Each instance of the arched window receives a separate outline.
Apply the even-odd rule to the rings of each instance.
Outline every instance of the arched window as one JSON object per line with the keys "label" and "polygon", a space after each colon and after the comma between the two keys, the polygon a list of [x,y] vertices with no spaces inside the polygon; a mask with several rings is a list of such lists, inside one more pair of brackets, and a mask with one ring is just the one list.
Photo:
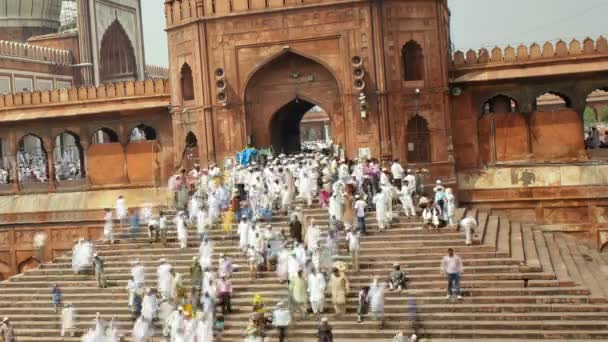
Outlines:
{"label": "arched window", "polygon": [[136,79],[137,71],[136,60],[132,44],[126,32],[118,20],[115,20],[108,28],[104,34],[102,39],[100,53],[100,75],[102,82],[120,80]]}
{"label": "arched window", "polygon": [[55,175],[57,181],[75,180],[82,179],[84,175],[84,156],[82,147],[80,143],[80,139],[77,135],[70,132],[63,132],[55,138],[54,145],[53,155]]}
{"label": "arched window", "polygon": [[422,117],[417,114],[409,120],[407,127],[407,160],[411,163],[423,163],[430,162],[431,159],[430,134],[427,121]]}
{"label": "arched window", "polygon": [[23,183],[46,182],[48,181],[48,173],[47,156],[41,138],[31,134],[28,134],[21,139],[19,143],[18,161],[19,163],[19,181]]}
{"label": "arched window", "polygon": [[194,165],[199,164],[200,160],[199,156],[198,143],[196,136],[193,132],[189,132],[186,136],[185,142],[185,146],[182,159],[182,168],[188,170],[193,169]]}
{"label": "arched window", "polygon": [[186,137],[186,147],[197,147],[197,139],[193,132],[188,132],[187,136]]}
{"label": "arched window", "polygon": [[91,142],[93,144],[97,144],[114,143],[119,142],[118,134],[114,131],[108,128],[102,128],[98,130],[92,135]]}
{"label": "arched window", "polygon": [[516,101],[510,97],[503,95],[496,95],[484,103],[482,110],[482,114],[487,114],[491,113],[498,114],[518,112],[519,109]]}
{"label": "arched window", "polygon": [[404,45],[402,49],[403,69],[404,74],[402,78],[406,81],[419,81],[424,79],[424,58],[423,51],[420,45],[414,41],[410,41]]}
{"label": "arched window", "polygon": [[145,124],[140,124],[132,130],[129,136],[129,141],[137,141],[156,140],[157,138],[156,130],[153,128],[149,126],[143,125]]}
{"label": "arched window", "polygon": [[180,75],[181,88],[182,94],[182,100],[187,101],[194,100],[194,93],[193,82],[192,71],[189,65],[186,62],[182,67]]}
{"label": "arched window", "polygon": [[17,271],[19,272],[17,273],[22,273],[28,270],[36,268],[40,265],[40,263],[36,258],[32,257],[29,258],[19,263]]}
{"label": "arched window", "polygon": [[552,111],[556,111],[561,110],[567,108],[571,108],[571,102],[568,97],[565,96],[556,92],[550,91],[536,98],[535,106],[537,111],[545,112]]}

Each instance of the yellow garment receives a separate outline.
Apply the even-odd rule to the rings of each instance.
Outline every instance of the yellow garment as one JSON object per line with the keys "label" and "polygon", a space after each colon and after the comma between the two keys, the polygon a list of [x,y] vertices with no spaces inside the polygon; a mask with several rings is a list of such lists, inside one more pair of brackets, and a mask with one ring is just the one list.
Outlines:
{"label": "yellow garment", "polygon": [[255,294],[253,300],[253,311],[256,312],[261,313],[265,312],[264,303],[264,301],[261,295],[257,294]]}
{"label": "yellow garment", "polygon": [[234,222],[235,214],[233,211],[229,210],[224,215],[224,217],[222,225],[222,231],[225,233],[231,233],[232,231]]}
{"label": "yellow garment", "polygon": [[188,312],[190,317],[194,317],[193,312],[193,308],[191,304],[185,304],[187,305],[183,305],[182,310],[184,313]]}

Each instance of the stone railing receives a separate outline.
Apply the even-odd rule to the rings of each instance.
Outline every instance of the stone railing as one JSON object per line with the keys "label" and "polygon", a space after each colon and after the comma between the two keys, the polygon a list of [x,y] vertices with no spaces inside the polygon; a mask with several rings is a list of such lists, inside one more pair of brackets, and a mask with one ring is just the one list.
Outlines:
{"label": "stone railing", "polygon": [[503,49],[496,47],[489,51],[483,48],[478,51],[470,50],[465,53],[461,51],[455,52],[453,58],[453,65],[455,68],[476,66],[480,65],[497,64],[521,63],[554,59],[559,58],[570,58],[579,56],[600,55],[608,55],[608,40],[601,36],[595,41],[590,38],[586,38],[582,43],[574,38],[569,44],[560,39],[557,43],[547,42],[541,46],[535,43],[530,46],[520,45],[516,48],[509,46]]}
{"label": "stone railing", "polygon": [[145,68],[145,72],[146,78],[153,78],[153,79],[157,78],[168,79],[169,77],[169,69],[165,67],[154,65],[146,65]]}
{"label": "stone railing", "polygon": [[170,84],[168,80],[164,79],[149,79],[144,81],[132,81],[112,83],[96,87],[92,86],[88,87],[69,88],[8,94],[0,96],[0,110],[22,106],[43,105],[76,102],[134,97],[141,97],[163,95],[170,95]]}
{"label": "stone railing", "polygon": [[67,50],[57,49],[16,42],[6,41],[0,41],[0,58],[5,57],[11,57],[56,64],[71,65],[72,63],[72,59],[71,52]]}
{"label": "stone railing", "polygon": [[239,13],[269,9],[275,9],[299,6],[353,2],[353,0],[165,0],[165,12],[167,25],[177,25],[191,19],[200,17],[235,13]]}

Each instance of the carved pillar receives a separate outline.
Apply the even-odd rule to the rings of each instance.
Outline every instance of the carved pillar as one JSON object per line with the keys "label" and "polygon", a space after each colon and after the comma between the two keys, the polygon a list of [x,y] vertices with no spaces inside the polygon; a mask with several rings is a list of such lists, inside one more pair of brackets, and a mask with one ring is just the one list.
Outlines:
{"label": "carved pillar", "polygon": [[385,56],[383,25],[384,19],[382,13],[382,2],[376,1],[370,5],[371,22],[373,38],[372,40],[373,44],[372,46],[374,65],[376,80],[377,93],[381,94],[378,98],[378,103],[377,107],[379,124],[380,154],[381,158],[392,157],[392,151],[389,108],[386,81]]}
{"label": "carved pillar", "polygon": [[80,158],[82,158],[81,163],[82,170],[81,171],[84,175],[83,179],[84,178],[87,188],[90,186],[89,170],[88,165],[88,153],[89,142],[87,141],[82,141],[81,139],[80,144],[82,149],[82,153],[80,154]]}
{"label": "carved pillar", "polygon": [[52,139],[48,138],[43,138],[43,147],[46,151],[47,162],[48,176],[48,191],[54,191],[57,185],[56,182],[54,162],[53,149]]}
{"label": "carved pillar", "polygon": [[79,69],[82,85],[86,86],[94,84],[94,79],[92,51],[92,37],[90,27],[90,21],[89,0],[78,0],[77,6],[78,14],[77,19],[79,46],[80,62],[83,66]]}

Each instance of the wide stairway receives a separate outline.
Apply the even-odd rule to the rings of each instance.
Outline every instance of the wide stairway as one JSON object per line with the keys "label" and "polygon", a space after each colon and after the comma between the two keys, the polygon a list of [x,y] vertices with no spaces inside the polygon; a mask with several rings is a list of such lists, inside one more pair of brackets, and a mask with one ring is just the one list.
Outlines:
{"label": "wide stairway", "polygon": [[[457,217],[476,216],[481,228],[475,233],[473,246],[467,247],[460,233],[447,228],[437,233],[422,228],[420,221],[401,218],[388,230],[378,231],[373,212],[368,214],[368,235],[362,239],[361,269],[358,273],[348,272],[351,286],[347,314],[341,317],[333,318],[329,295],[326,310],[337,341],[390,341],[397,331],[409,332],[408,299],[415,298],[420,326],[419,336],[432,341],[457,340],[468,341],[545,340],[608,340],[608,282],[603,272],[608,266],[608,258],[583,246],[580,242],[562,234],[546,233],[489,213],[460,209]],[[143,227],[135,240],[125,239],[114,245],[97,243],[97,249],[104,255],[109,288],[98,290],[93,275],[73,275],[70,256],[62,256],[50,263],[0,283],[0,316],[9,316],[15,327],[18,341],[79,341],[78,337],[59,338],[60,315],[53,312],[50,290],[53,284],[58,284],[64,292],[64,303],[73,303],[78,313],[78,326],[82,332],[91,327],[97,311],[106,320],[113,318],[120,331],[128,336],[132,326],[125,287],[130,275],[130,263],[138,258],[146,265],[146,286],[156,287],[156,269],[159,258],[164,257],[187,279],[192,257],[198,255],[198,241],[193,230],[190,234],[190,248],[181,251],[175,241],[175,229],[171,231],[169,245],[149,244]],[[270,306],[287,297],[287,286],[280,284],[274,272],[262,272],[260,279],[251,282],[248,272],[242,270],[234,274],[233,314],[226,316],[226,328],[222,341],[243,341],[242,334],[251,310],[252,296],[259,292]],[[362,323],[356,323],[357,292],[375,276],[385,279],[395,262],[400,263],[410,278],[408,289],[400,293],[387,291],[385,305],[387,323],[383,330],[369,319]],[[439,269],[440,260],[450,246],[464,259],[465,271],[462,281],[464,300],[446,300],[446,282]],[[289,331],[288,341],[315,341],[318,321],[312,316],[295,322]],[[215,243],[216,265],[218,253],[224,253],[245,269],[246,261],[237,248],[237,239],[223,239],[219,231],[210,234]],[[318,225],[327,228],[327,212],[323,208],[305,209],[305,217],[314,217]],[[287,229],[287,217],[274,217],[273,227]],[[272,330],[271,340],[277,340]]]}

